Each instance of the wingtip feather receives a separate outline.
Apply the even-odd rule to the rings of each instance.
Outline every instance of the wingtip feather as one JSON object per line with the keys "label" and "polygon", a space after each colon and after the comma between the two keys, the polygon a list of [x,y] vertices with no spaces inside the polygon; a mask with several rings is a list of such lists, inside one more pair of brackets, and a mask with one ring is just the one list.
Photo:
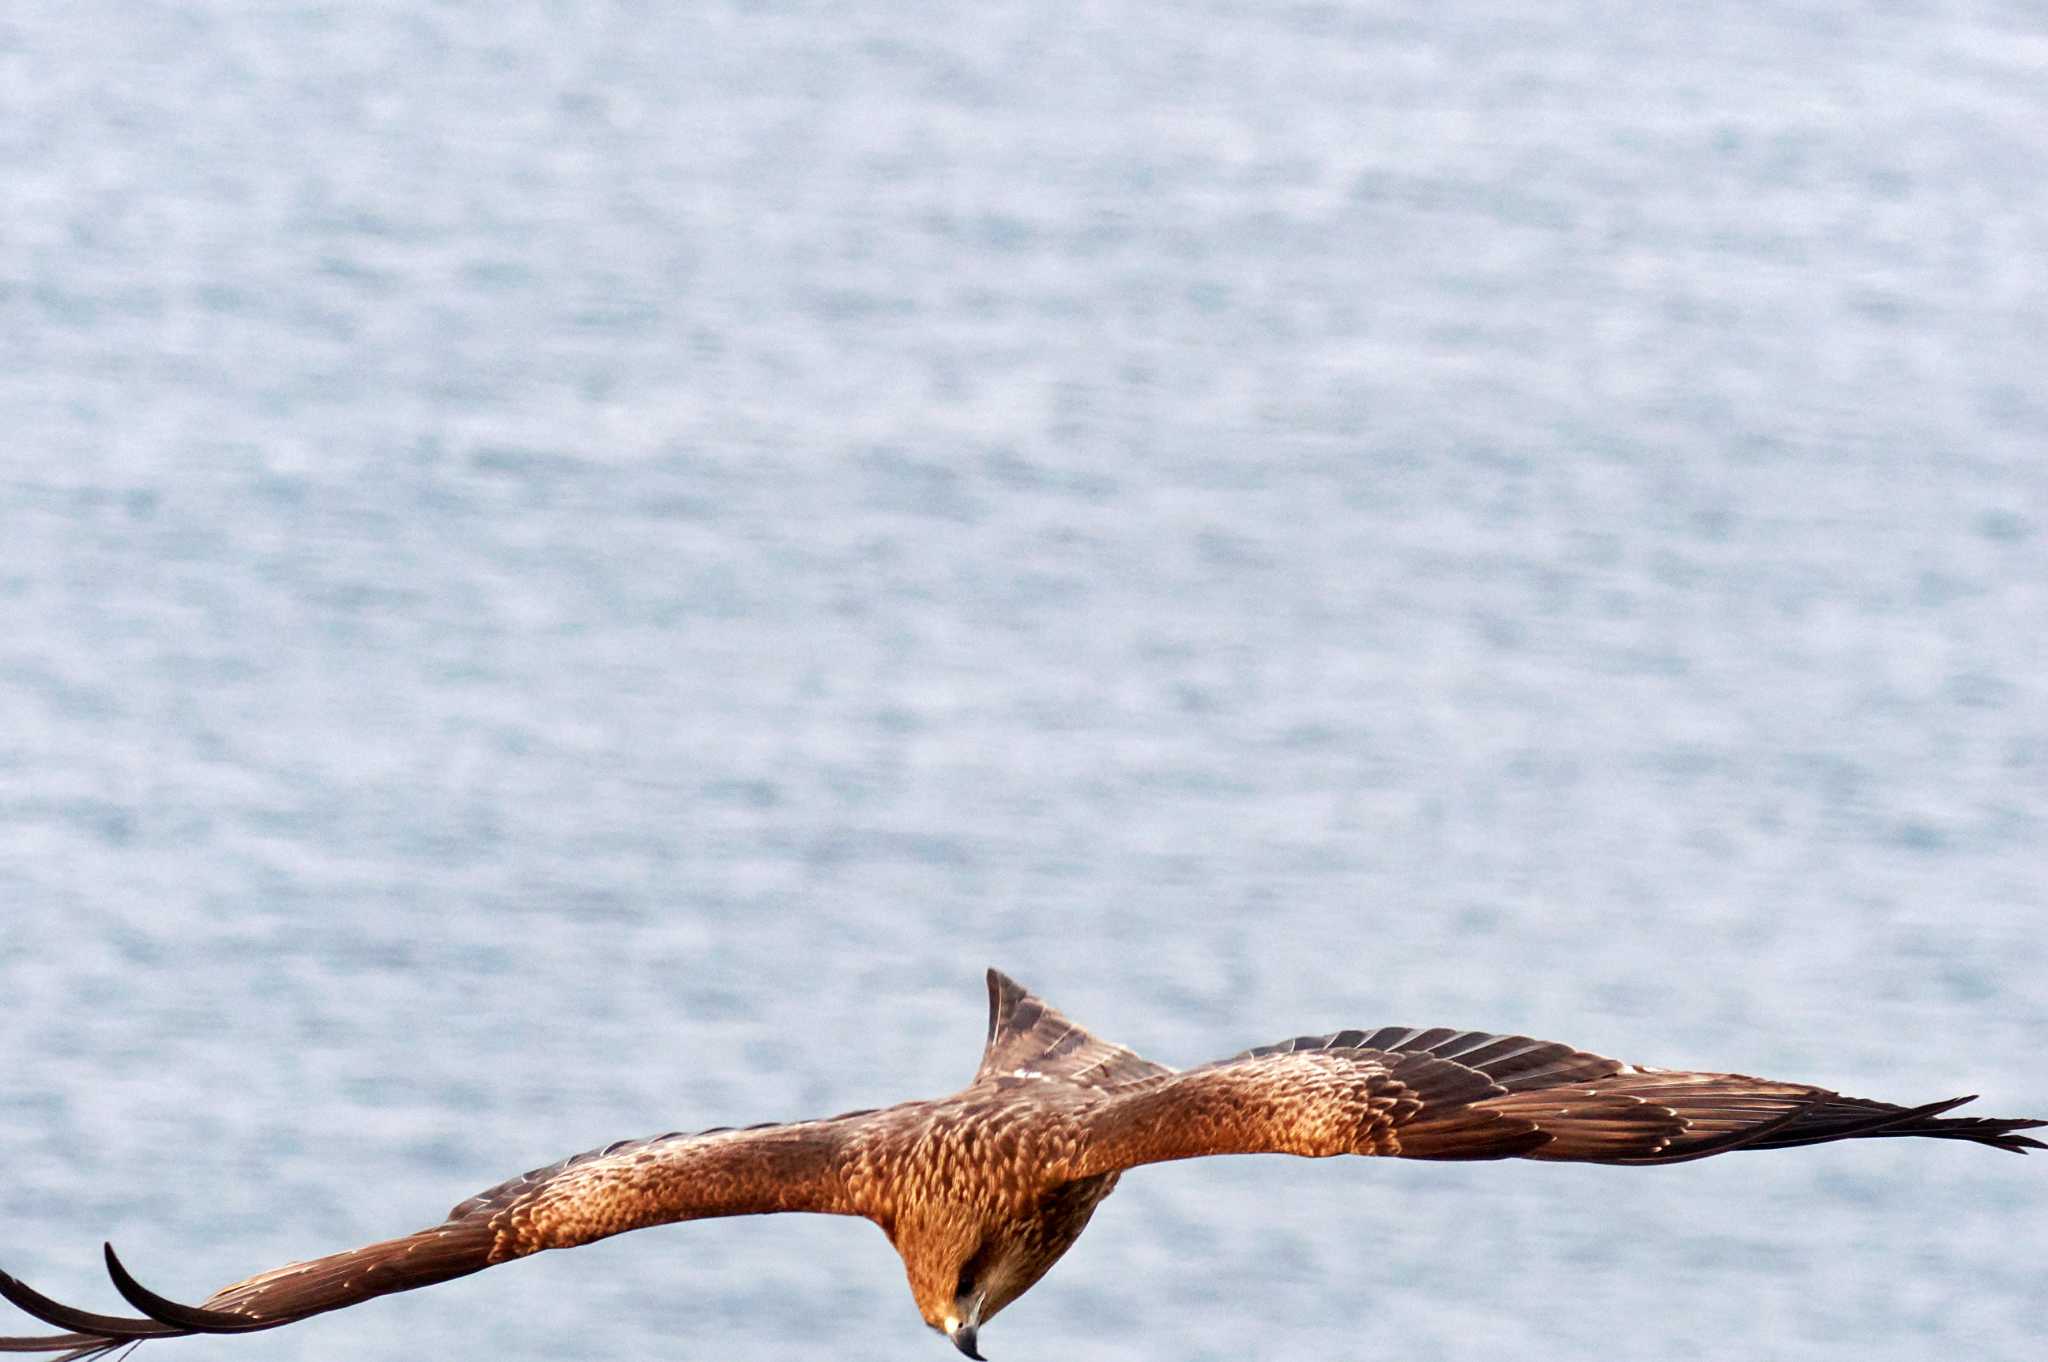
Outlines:
{"label": "wingtip feather", "polygon": [[102,1249],[107,1270],[116,1288],[129,1303],[153,1320],[183,1330],[205,1333],[231,1333],[248,1332],[275,1327],[290,1320],[268,1320],[185,1305],[161,1296],[142,1286],[123,1265],[110,1242],[105,1242]]}

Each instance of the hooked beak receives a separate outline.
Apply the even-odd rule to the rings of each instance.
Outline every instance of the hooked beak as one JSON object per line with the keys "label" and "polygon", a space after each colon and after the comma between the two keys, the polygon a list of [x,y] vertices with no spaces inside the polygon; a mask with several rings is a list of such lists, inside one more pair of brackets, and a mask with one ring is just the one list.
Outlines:
{"label": "hooked beak", "polygon": [[986,1362],[976,1349],[977,1329],[973,1323],[964,1323],[957,1326],[948,1333],[948,1337],[965,1356],[978,1362]]}

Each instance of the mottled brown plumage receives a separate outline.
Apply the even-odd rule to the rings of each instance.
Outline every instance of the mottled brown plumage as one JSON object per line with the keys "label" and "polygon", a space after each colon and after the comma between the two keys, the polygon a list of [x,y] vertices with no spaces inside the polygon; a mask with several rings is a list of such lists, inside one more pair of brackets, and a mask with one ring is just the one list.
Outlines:
{"label": "mottled brown plumage", "polygon": [[1647,1069],[1528,1037],[1394,1027],[1301,1038],[1179,1073],[1092,1035],[992,969],[989,1041],[973,1082],[954,1096],[813,1121],[624,1141],[512,1179],[458,1204],[443,1223],[410,1235],[264,1273],[226,1287],[195,1308],[142,1288],[107,1247],[107,1265],[117,1288],[144,1318],[105,1316],[65,1307],[0,1272],[0,1295],[66,1333],[0,1340],[0,1351],[60,1353],[59,1362],[81,1362],[138,1340],[259,1331],[540,1252],[649,1226],[708,1217],[799,1211],[865,1216],[881,1226],[902,1258],[919,1313],[973,1357],[978,1328],[1034,1284],[1071,1245],[1124,1170],[1141,1164],[1218,1154],[1377,1155],[1444,1160],[1523,1158],[1645,1165],[1855,1137],[1908,1135],[1967,1140],[2017,1152],[2048,1146],[2015,1132],[2048,1124],[2038,1120],[1942,1118],[1965,1097],[1909,1109],[1807,1086],[1732,1075]]}

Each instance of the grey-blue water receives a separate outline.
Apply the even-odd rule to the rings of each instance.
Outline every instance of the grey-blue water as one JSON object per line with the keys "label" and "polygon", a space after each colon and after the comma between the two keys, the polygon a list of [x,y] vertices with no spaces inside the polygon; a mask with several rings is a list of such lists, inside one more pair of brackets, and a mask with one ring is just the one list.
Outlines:
{"label": "grey-blue water", "polygon": [[[2048,25],[2033,5],[643,4],[26,3],[0,21],[0,1264],[58,1296],[116,1309],[96,1256],[111,1237],[145,1281],[186,1299],[272,1264],[410,1230],[504,1175],[625,1135],[817,1114],[949,1090],[974,1069],[991,962],[1110,1036],[1182,1064],[1305,1031],[1394,1022],[1524,1030],[1649,1063],[1743,1069],[1909,1102],[1981,1091],[1985,1113],[2048,1116],[2048,387]],[[2034,1358],[2048,1309],[2048,1161],[1928,1142],[1867,1142],[1654,1170],[1222,1159],[1135,1172],[1062,1266],[982,1335],[998,1360],[1254,1358]],[[883,1238],[860,1221],[777,1216],[635,1234],[245,1340],[149,1347],[144,1358],[938,1358]]]}

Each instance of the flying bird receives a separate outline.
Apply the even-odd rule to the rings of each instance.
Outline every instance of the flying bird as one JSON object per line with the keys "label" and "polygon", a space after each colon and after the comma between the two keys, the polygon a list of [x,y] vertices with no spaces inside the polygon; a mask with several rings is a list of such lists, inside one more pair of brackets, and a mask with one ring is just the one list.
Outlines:
{"label": "flying bird", "polygon": [[108,1316],[63,1305],[0,1272],[0,1296],[65,1333],[0,1339],[0,1352],[59,1354],[58,1362],[80,1362],[144,1340],[257,1332],[552,1249],[574,1247],[629,1230],[702,1218],[798,1211],[864,1216],[880,1226],[901,1257],[919,1314],[972,1359],[986,1322],[1035,1284],[1074,1242],[1124,1171],[1143,1164],[1218,1154],[1374,1155],[1433,1160],[1532,1159],[1644,1166],[1853,1138],[1911,1136],[1964,1140],[2021,1153],[2048,1145],[2016,1132],[2048,1125],[2044,1120],[1943,1117],[1969,1096],[1907,1108],[1797,1083],[1632,1065],[1555,1043],[1470,1031],[1389,1027],[1296,1038],[1179,1072],[1087,1032],[998,971],[989,970],[989,1032],[979,1071],[954,1095],[816,1120],[671,1134],[613,1144],[519,1176],[457,1204],[443,1222],[406,1236],[268,1271],[225,1287],[195,1307],[145,1289],[106,1245],[105,1263],[116,1288],[142,1317]]}

